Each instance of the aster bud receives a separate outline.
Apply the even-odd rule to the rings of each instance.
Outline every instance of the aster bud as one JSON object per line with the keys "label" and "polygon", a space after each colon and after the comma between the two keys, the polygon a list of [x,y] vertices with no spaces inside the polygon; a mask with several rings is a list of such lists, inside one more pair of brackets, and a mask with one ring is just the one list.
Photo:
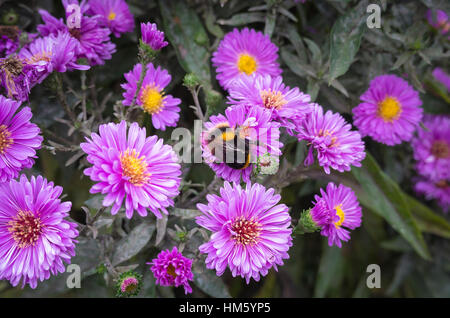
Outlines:
{"label": "aster bud", "polygon": [[116,289],[116,297],[129,297],[134,296],[138,294],[142,285],[142,275],[139,274],[133,271],[127,271],[129,272],[122,273],[117,280]]}
{"label": "aster bud", "polygon": [[268,153],[258,157],[257,162],[257,168],[258,173],[266,175],[272,175],[276,173],[278,171],[279,167],[279,160],[278,156],[275,156]]}
{"label": "aster bud", "polygon": [[181,242],[185,242],[186,241],[188,232],[184,231],[177,231],[176,234],[177,239]]}
{"label": "aster bud", "polygon": [[297,225],[294,230],[294,233],[299,234],[312,233],[317,231],[320,229],[317,225],[313,220],[310,213],[311,209],[307,209],[309,210],[304,210],[301,214],[300,218]]}
{"label": "aster bud", "polygon": [[193,89],[194,88],[200,84],[200,81],[198,77],[195,73],[187,73],[184,78],[183,81],[183,85],[189,89]]}
{"label": "aster bud", "polygon": [[202,46],[206,46],[208,43],[208,38],[205,32],[197,32],[194,39],[195,43]]}
{"label": "aster bud", "polygon": [[105,264],[101,263],[103,264],[99,264],[96,268],[96,270],[97,274],[102,275],[106,273],[107,272],[107,268]]}
{"label": "aster bud", "polygon": [[13,25],[17,24],[19,18],[17,14],[14,10],[10,10],[2,15],[2,24],[9,25]]}
{"label": "aster bud", "polygon": [[147,64],[155,58],[158,52],[158,50],[155,50],[150,47],[151,46],[147,44],[140,39],[139,42],[139,51],[138,56],[139,54],[139,59],[141,62],[142,63],[146,65]]}

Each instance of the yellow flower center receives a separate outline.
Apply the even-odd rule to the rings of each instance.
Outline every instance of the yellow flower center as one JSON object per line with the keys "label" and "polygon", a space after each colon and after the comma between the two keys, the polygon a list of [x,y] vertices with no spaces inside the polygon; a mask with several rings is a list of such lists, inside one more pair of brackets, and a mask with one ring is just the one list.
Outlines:
{"label": "yellow flower center", "polygon": [[37,63],[41,61],[43,61],[50,62],[52,54],[52,52],[41,52],[35,54],[26,61],[29,63]]}
{"label": "yellow flower center", "polygon": [[145,184],[149,181],[151,174],[147,172],[148,165],[145,160],[145,156],[140,156],[134,149],[130,152],[128,148],[123,155],[121,155],[120,159],[122,170],[123,176],[127,177],[130,183],[136,186],[141,186]]}
{"label": "yellow flower center", "polygon": [[111,10],[108,16],[108,20],[110,21],[115,20],[116,16],[116,13],[112,11]]}
{"label": "yellow flower center", "polygon": [[16,216],[12,220],[8,222],[8,230],[11,234],[14,240],[17,244],[19,248],[24,248],[30,246],[34,246],[39,238],[43,230],[44,226],[41,222],[40,218],[35,216],[31,211],[19,211]]}
{"label": "yellow flower center", "polygon": [[345,215],[344,212],[341,207],[342,207],[342,204],[335,206],[336,213],[339,217],[339,219],[338,221],[334,223],[336,227],[336,228],[340,227],[343,223],[345,219]]}
{"label": "yellow flower center", "polygon": [[237,66],[240,72],[246,73],[246,75],[250,75],[255,72],[257,68],[257,64],[255,59],[251,56],[248,54],[241,54],[237,62]]}
{"label": "yellow flower center", "polygon": [[378,111],[378,115],[383,118],[384,122],[391,122],[399,117],[399,116],[401,112],[402,111],[400,102],[394,97],[388,96],[383,100],[383,101],[379,103]]}
{"label": "yellow flower center", "polygon": [[164,105],[164,93],[159,91],[157,87],[153,85],[147,85],[144,89],[141,95],[140,99],[142,103],[144,111],[152,115],[153,114],[159,113],[162,109]]}
{"label": "yellow flower center", "polygon": [[1,125],[0,128],[0,154],[3,154],[5,151],[13,142],[12,138],[10,138],[11,134],[7,129],[8,128],[4,125]]}
{"label": "yellow flower center", "polygon": [[283,94],[282,93],[278,91],[276,92],[270,89],[268,90],[264,90],[260,92],[260,95],[262,99],[264,107],[270,109],[276,109],[278,110],[282,108],[287,102],[284,98]]}

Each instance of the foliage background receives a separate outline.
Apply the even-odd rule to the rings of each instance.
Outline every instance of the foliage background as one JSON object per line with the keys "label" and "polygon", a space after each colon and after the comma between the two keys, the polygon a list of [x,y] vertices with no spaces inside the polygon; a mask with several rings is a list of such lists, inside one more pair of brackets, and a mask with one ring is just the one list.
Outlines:
{"label": "foliage background", "polygon": [[[39,159],[29,174],[41,174],[63,187],[68,199],[73,202],[72,219],[91,227],[80,236],[76,256],[72,262],[82,267],[82,289],[66,289],[67,274],[62,274],[38,285],[37,290],[13,288],[5,281],[0,281],[0,297],[114,297],[112,271],[123,271],[132,267],[144,275],[144,285],[139,297],[184,297],[182,289],[156,286],[147,264],[160,250],[181,243],[177,227],[184,227],[191,234],[184,244],[186,255],[197,259],[194,265],[195,283],[193,297],[450,297],[450,218],[435,204],[415,195],[412,189],[415,174],[411,148],[408,142],[391,148],[365,138],[368,155],[362,168],[353,168],[350,173],[325,175],[318,167],[305,172],[298,167],[304,160],[306,145],[284,136],[283,157],[278,175],[259,180],[267,186],[275,186],[282,194],[282,201],[289,206],[295,224],[302,210],[309,207],[314,194],[331,180],[353,186],[363,207],[363,226],[352,232],[352,240],[341,249],[328,247],[325,239],[317,233],[295,237],[289,260],[278,272],[272,271],[258,283],[251,282],[248,288],[241,278],[233,278],[227,271],[221,279],[205,267],[196,250],[206,234],[196,230],[192,216],[196,214],[191,199],[217,188],[207,187],[215,177],[206,164],[183,164],[182,192],[169,219],[157,222],[154,217],[126,219],[105,213],[97,219],[93,219],[101,206],[101,197],[89,195],[90,180],[81,174],[86,162],[76,146],[82,139],[76,128],[69,131],[63,119],[67,116],[51,89],[52,83],[48,81],[31,92],[30,103],[34,115],[33,120],[43,131],[46,147],[39,152]],[[156,62],[169,71],[173,78],[167,92],[182,99],[182,111],[179,126],[193,128],[194,113],[188,106],[193,103],[192,97],[181,81],[186,73],[193,72],[200,76],[204,89],[200,100],[211,115],[225,110],[225,95],[216,82],[210,58],[224,34],[234,27],[251,27],[265,32],[279,48],[283,77],[287,85],[299,87],[325,108],[339,112],[351,122],[351,111],[373,77],[385,73],[393,73],[406,76],[419,92],[426,113],[447,114],[450,101],[448,92],[431,78],[431,71],[437,65],[449,71],[449,42],[431,29],[424,18],[427,8],[439,8],[450,12],[448,1],[370,1],[382,7],[382,29],[367,29],[366,22],[368,1],[309,0],[303,4],[288,0],[145,1],[129,0],[129,4],[136,21],[135,31],[113,40],[118,47],[113,59],[88,71],[65,74],[66,94],[69,103],[77,110],[84,99],[89,112],[99,114],[91,128],[95,132],[98,119],[114,120],[115,102],[121,100],[123,76],[137,62],[139,22],[156,22],[170,42]],[[32,32],[41,21],[36,8],[45,8],[55,16],[63,17],[61,1],[39,1],[1,1],[1,14],[13,8],[20,16],[18,24],[21,29]],[[367,289],[366,284],[368,264],[380,264],[382,281],[380,289]],[[154,130],[147,115],[139,118],[149,134],[157,134],[169,143],[171,130],[164,132]],[[64,144],[65,151],[57,148]]]}

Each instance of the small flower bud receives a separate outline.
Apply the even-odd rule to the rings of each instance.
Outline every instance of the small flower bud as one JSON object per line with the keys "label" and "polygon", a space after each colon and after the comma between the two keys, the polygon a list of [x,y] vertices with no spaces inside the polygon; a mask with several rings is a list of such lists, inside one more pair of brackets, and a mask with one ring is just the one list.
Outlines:
{"label": "small flower bud", "polygon": [[259,173],[261,174],[268,175],[272,175],[276,173],[278,171],[279,167],[279,160],[278,156],[275,156],[268,153],[258,157],[257,164],[257,168]]}
{"label": "small flower bud", "polygon": [[190,73],[186,74],[183,80],[183,85],[188,88],[191,89],[192,89],[199,85],[200,83],[200,81],[197,75],[193,73]]}
{"label": "small flower bud", "polygon": [[194,39],[195,43],[202,46],[207,46],[208,42],[208,38],[205,32],[197,32]]}
{"label": "small flower bud", "polygon": [[11,10],[3,14],[2,19],[2,24],[7,25],[13,25],[17,24],[19,17],[15,11]]}
{"label": "small flower bud", "polygon": [[119,277],[117,281],[116,290],[116,297],[129,297],[137,295],[139,293],[142,283],[142,275],[139,274],[133,271],[127,271],[129,272],[122,273]]}
{"label": "small flower bud", "polygon": [[313,220],[310,213],[311,209],[307,209],[309,210],[304,210],[301,214],[300,218],[297,225],[294,230],[295,233],[298,234],[312,233],[317,231],[321,229],[317,226],[317,225]]}

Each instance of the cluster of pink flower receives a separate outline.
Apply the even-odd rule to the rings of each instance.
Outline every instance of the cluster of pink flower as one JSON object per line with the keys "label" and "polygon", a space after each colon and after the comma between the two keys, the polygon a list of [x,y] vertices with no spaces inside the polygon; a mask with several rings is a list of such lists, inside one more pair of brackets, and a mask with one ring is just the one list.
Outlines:
{"label": "cluster of pink flower", "polygon": [[[310,96],[284,84],[278,60],[278,49],[265,34],[245,28],[227,33],[212,56],[212,64],[216,69],[218,82],[228,93],[228,107],[224,113],[211,116],[202,135],[202,154],[208,165],[225,182],[218,195],[207,195],[207,204],[198,203],[197,207],[203,214],[197,218],[197,224],[212,232],[210,240],[199,247],[200,252],[207,254],[206,266],[221,275],[228,267],[233,276],[242,276],[248,284],[251,278],[257,281],[272,268],[282,265],[292,244],[291,219],[288,206],[279,203],[281,198],[274,190],[250,181],[257,164],[249,159],[281,155],[283,145],[278,139],[283,131],[309,146],[304,164],[309,167],[316,159],[327,175],[332,169],[342,173],[360,165],[366,154],[362,137],[366,136],[390,146],[412,140],[417,167],[422,179],[417,182],[416,189],[431,198],[437,198],[448,209],[450,196],[448,190],[450,146],[449,117],[426,117],[425,124],[430,130],[417,130],[422,117],[421,101],[417,92],[403,79],[395,75],[381,75],[372,80],[368,89],[360,98],[362,102],[353,109],[353,122],[357,130],[340,115],[312,102]],[[116,48],[109,37],[111,33],[117,37],[134,29],[134,20],[124,0],[90,0],[79,5],[81,18],[75,26],[40,10],[44,24],[38,26],[39,35],[17,53],[1,58],[2,82],[10,98],[0,97],[0,259],[0,278],[36,287],[38,281],[64,270],[63,261],[70,262],[78,234],[75,223],[64,221],[71,207],[71,202],[60,202],[61,189],[41,177],[28,179],[24,176],[14,181],[22,169],[31,167],[42,142],[38,127],[30,122],[32,112],[26,106],[16,115],[20,102],[26,100],[31,87],[43,81],[50,73],[72,70],[84,70],[110,59]],[[92,133],[81,146],[91,166],[83,172],[95,183],[89,192],[104,194],[103,206],[111,208],[111,214],[117,214],[124,205],[126,217],[131,218],[135,212],[144,217],[150,210],[158,219],[168,212],[179,192],[181,168],[174,150],[156,136],[147,137],[146,130],[135,123],[122,122],[101,124],[98,133]],[[126,74],[122,105],[133,107],[137,106],[150,115],[154,127],[161,130],[178,125],[181,100],[163,92],[172,79],[168,71],[149,63],[138,63]],[[308,213],[313,224],[328,240],[329,245],[340,246],[350,239],[349,231],[361,226],[362,210],[352,189],[330,182],[325,190],[321,189]],[[193,292],[188,282],[193,280],[192,261],[184,256],[175,248],[163,251],[149,264],[158,284],[184,287],[186,293]],[[223,140],[238,138],[244,139],[245,162],[241,164],[222,162],[214,148],[210,148],[212,134],[223,129]],[[141,24],[141,44],[157,52],[168,44],[155,24]],[[139,279],[125,275],[121,281],[121,291],[136,290]],[[78,1],[62,0],[69,19],[71,5]],[[2,50],[11,51],[13,44],[9,43]],[[78,64],[80,58],[86,60],[87,65]]]}

